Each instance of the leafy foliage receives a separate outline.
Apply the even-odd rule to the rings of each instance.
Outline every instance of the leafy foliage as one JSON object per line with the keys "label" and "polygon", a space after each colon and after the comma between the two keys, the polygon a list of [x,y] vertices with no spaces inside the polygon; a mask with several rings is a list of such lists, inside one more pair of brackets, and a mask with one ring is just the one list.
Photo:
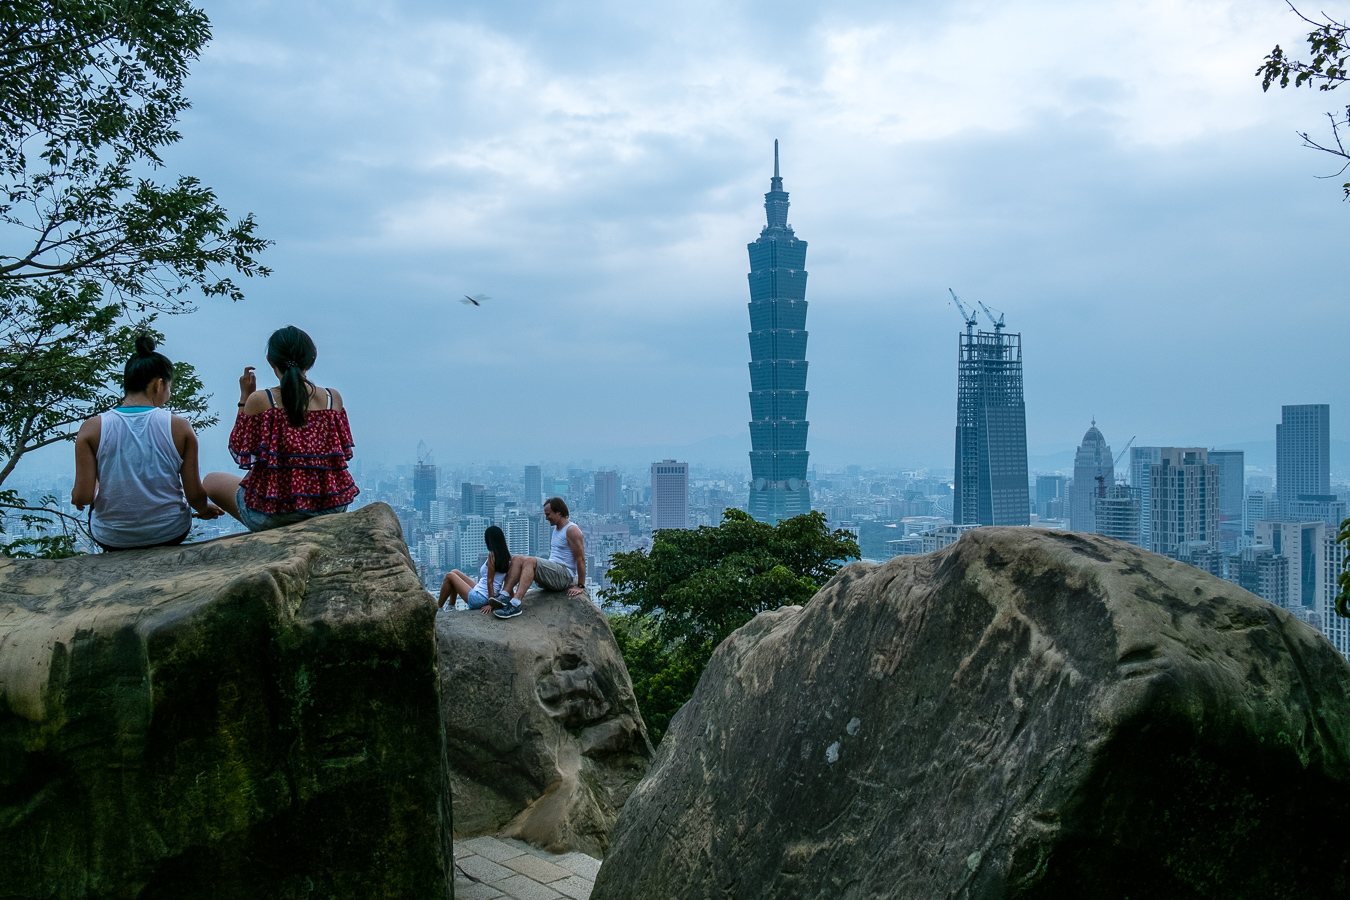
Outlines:
{"label": "leafy foliage", "polygon": [[813,512],[771,525],[757,521],[741,510],[728,509],[720,526],[686,530],[657,531],[650,554],[640,550],[614,555],[609,573],[613,586],[600,594],[607,605],[630,611],[611,619],[637,692],[639,707],[656,741],[676,711],[689,698],[716,645],[760,612],[807,602],[847,559],[859,557],[858,545],[849,532],[829,530],[824,515]]}
{"label": "leafy foliage", "polygon": [[[1302,19],[1314,27],[1307,37],[1311,58],[1306,62],[1289,58],[1278,44],[1266,58],[1255,74],[1262,79],[1263,92],[1276,83],[1282,89],[1291,85],[1314,87],[1322,91],[1334,90],[1350,79],[1350,26],[1323,14],[1324,21],[1318,21],[1301,14],[1291,3],[1290,8]],[[1333,177],[1340,175],[1350,168],[1350,149],[1346,146],[1341,128],[1350,128],[1350,104],[1343,113],[1327,113],[1333,139],[1325,145],[1312,139],[1307,131],[1299,133],[1306,146],[1331,154],[1345,161]],[[1350,199],[1350,181],[1342,185],[1346,199]]]}
{"label": "leafy foliage", "polygon": [[[211,190],[187,175],[163,184],[150,177],[162,166],[160,151],[180,139],[175,121],[190,104],[181,89],[189,68],[211,36],[206,15],[183,0],[10,0],[0,15],[0,224],[0,391],[0,485],[25,453],[72,437],[82,420],[117,403],[121,372],[137,330],[152,330],[156,315],[191,312],[190,291],[239,300],[243,292],[226,271],[249,277],[270,274],[255,258],[271,243],[257,236],[252,215],[232,222]],[[173,407],[200,426],[214,422],[190,365],[177,364]],[[0,500],[0,509],[27,507],[20,499]]]}

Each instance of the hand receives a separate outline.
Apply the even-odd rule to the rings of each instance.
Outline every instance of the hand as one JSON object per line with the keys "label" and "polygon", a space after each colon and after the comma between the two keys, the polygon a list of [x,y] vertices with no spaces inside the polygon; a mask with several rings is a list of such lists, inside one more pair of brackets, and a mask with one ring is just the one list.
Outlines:
{"label": "hand", "polygon": [[72,490],[72,505],[74,505],[76,509],[82,512],[85,508],[85,504],[75,502],[74,493]]}
{"label": "hand", "polygon": [[569,597],[576,597],[581,595],[585,593],[583,588],[574,586],[568,590]]}
{"label": "hand", "polygon": [[204,520],[210,520],[215,519],[223,515],[223,510],[218,507],[213,503],[208,501],[204,510],[197,510],[197,518]]}
{"label": "hand", "polygon": [[493,610],[492,606],[490,604],[483,606],[480,610],[481,614],[487,615],[492,614]]}
{"label": "hand", "polygon": [[257,390],[257,381],[255,373],[255,368],[250,366],[244,369],[244,374],[239,378],[239,383],[241,391],[241,402],[247,402],[248,398]]}

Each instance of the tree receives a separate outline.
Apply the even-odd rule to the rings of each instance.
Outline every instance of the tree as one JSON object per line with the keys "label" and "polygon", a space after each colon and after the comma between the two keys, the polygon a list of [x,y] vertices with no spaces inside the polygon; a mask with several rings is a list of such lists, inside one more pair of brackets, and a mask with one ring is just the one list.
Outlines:
{"label": "tree", "polygon": [[[1347,65],[1350,61],[1350,25],[1323,14],[1324,21],[1313,20],[1297,10],[1291,3],[1291,10],[1314,28],[1307,37],[1311,57],[1309,62],[1289,59],[1277,44],[1255,74],[1262,79],[1263,91],[1268,91],[1272,84],[1278,83],[1280,88],[1307,86],[1330,92],[1350,80]],[[1298,133],[1306,146],[1332,155],[1343,161],[1339,170],[1332,177],[1341,176],[1350,166],[1350,152],[1341,129],[1350,129],[1350,104],[1343,113],[1327,112],[1331,130],[1331,140],[1325,143],[1312,139],[1307,131]],[[1346,199],[1350,199],[1350,181],[1342,185]]]}
{"label": "tree", "polygon": [[640,708],[654,741],[659,740],[674,713],[689,698],[716,645],[760,612],[808,602],[848,559],[859,557],[858,544],[846,530],[830,531],[824,516],[816,511],[771,525],[757,521],[741,510],[727,509],[720,526],[656,532],[650,554],[641,550],[615,554],[608,574],[613,586],[600,594],[608,607],[625,611],[610,619],[630,672]]}
{"label": "tree", "polygon": [[[27,452],[72,438],[82,420],[112,406],[120,396],[120,372],[137,330],[153,330],[156,315],[192,312],[191,291],[238,300],[243,293],[225,270],[248,277],[271,274],[255,258],[271,243],[258,236],[251,214],[232,222],[213,191],[187,175],[163,185],[150,177],[163,166],[159,152],[180,139],[175,122],[189,104],[183,93],[183,78],[211,36],[206,14],[181,0],[9,0],[0,12],[0,220],[7,226],[0,240],[0,486]],[[190,364],[177,365],[173,406],[200,426],[214,423]],[[34,508],[10,490],[0,491],[0,509],[32,513]]]}

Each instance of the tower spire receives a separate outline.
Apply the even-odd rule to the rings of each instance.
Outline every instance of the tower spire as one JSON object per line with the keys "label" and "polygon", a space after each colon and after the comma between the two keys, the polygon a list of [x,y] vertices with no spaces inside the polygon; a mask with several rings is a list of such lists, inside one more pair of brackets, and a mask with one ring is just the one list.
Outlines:
{"label": "tower spire", "polygon": [[774,178],[776,179],[780,177],[779,164],[779,154],[778,139],[775,139],[774,144]]}

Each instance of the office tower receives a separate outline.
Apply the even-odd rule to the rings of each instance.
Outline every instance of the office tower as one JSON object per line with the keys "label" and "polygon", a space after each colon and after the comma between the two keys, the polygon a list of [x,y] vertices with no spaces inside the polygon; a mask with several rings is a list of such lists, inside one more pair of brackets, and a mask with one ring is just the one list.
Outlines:
{"label": "office tower", "polygon": [[543,503],[543,487],[541,466],[526,466],[524,471],[523,490],[523,502],[526,510],[531,512]]}
{"label": "office tower", "polygon": [[1094,516],[1095,501],[1106,497],[1107,489],[1115,485],[1113,457],[1102,433],[1096,428],[1094,420],[1084,436],[1075,456],[1073,483],[1070,511],[1070,530],[1084,532],[1097,532]]}
{"label": "office tower", "polygon": [[1225,451],[1211,450],[1208,455],[1210,463],[1219,466],[1219,535],[1220,551],[1231,553],[1236,551],[1243,529],[1245,497],[1245,456],[1243,451]]}
{"label": "office tower", "polygon": [[449,504],[438,500],[434,500],[429,503],[428,510],[428,524],[431,529],[437,529],[445,527],[449,524],[450,520]]}
{"label": "office tower", "polygon": [[597,472],[594,477],[594,511],[601,514],[616,514],[619,509],[619,479],[616,471],[608,471],[604,472]]}
{"label": "office tower", "polygon": [[1124,484],[1114,484],[1106,488],[1105,496],[1093,499],[1093,516],[1096,533],[1121,540],[1141,547],[1141,526],[1142,506],[1137,489]]}
{"label": "office tower", "polygon": [[1303,521],[1322,522],[1332,527],[1338,527],[1347,517],[1347,503],[1333,495],[1299,495],[1297,499],[1284,502],[1280,518],[1292,521]]}
{"label": "office tower", "polygon": [[489,521],[480,515],[465,515],[460,518],[456,536],[458,544],[458,569],[476,580],[481,563],[486,557],[487,551],[484,534]]}
{"label": "office tower", "polygon": [[1308,405],[1287,405],[1282,407],[1282,421],[1276,428],[1276,493],[1284,515],[1286,506],[1300,499],[1315,500],[1336,498],[1330,496],[1329,467],[1330,442],[1329,437],[1329,404],[1312,404]]}
{"label": "office tower", "polygon": [[1217,550],[1219,534],[1219,467],[1208,463],[1208,452],[1203,448],[1178,448],[1160,447],[1160,462],[1150,467],[1151,522],[1150,549],[1175,559],[1184,558],[1199,549]]}
{"label": "office tower", "polygon": [[535,555],[530,552],[531,548],[531,522],[529,517],[520,515],[506,517],[501,526],[509,549],[512,555]]}
{"label": "office tower", "polygon": [[959,337],[958,402],[955,449],[955,482],[952,516],[956,525],[1029,525],[1029,502],[1026,437],[1020,334],[1003,334],[1001,320],[993,332],[973,332],[973,320],[968,321],[966,333]]}
{"label": "office tower", "polygon": [[1260,490],[1252,490],[1247,493],[1244,511],[1244,532],[1247,536],[1253,534],[1255,523],[1262,521],[1272,521],[1280,518],[1278,502],[1274,493],[1270,491]]}
{"label": "office tower", "polygon": [[437,476],[437,467],[428,461],[420,461],[413,466],[413,505],[416,510],[424,514],[428,513],[431,502],[436,499]]}
{"label": "office tower", "polygon": [[[1066,498],[1066,490],[1069,479],[1066,475],[1036,475],[1036,511],[1038,516],[1043,519],[1050,518],[1062,518],[1063,502]],[[1058,506],[1051,506],[1058,500]]]}
{"label": "office tower", "polygon": [[805,259],[808,242],[797,239],[787,220],[789,201],[779,173],[778,146],[775,140],[774,169],[770,190],[765,196],[767,223],[756,241],[748,245],[750,265],[749,282],[750,347],[751,477],[748,511],[757,521],[772,522],[810,512],[812,506],[808,479],[806,361],[807,333],[805,329],[807,312]]}
{"label": "office tower", "polygon": [[651,525],[653,530],[666,529],[683,529],[689,527],[688,504],[688,464],[670,459],[651,464]]}
{"label": "office tower", "polygon": [[487,490],[484,485],[463,482],[461,486],[461,516],[479,516],[489,520],[492,516],[495,506],[495,493]]}
{"label": "office tower", "polygon": [[1132,447],[1131,451],[1130,472],[1130,483],[1138,492],[1141,505],[1141,530],[1140,547],[1151,548],[1151,467],[1161,461],[1161,447]]}
{"label": "office tower", "polygon": [[554,529],[549,523],[542,512],[529,515],[530,526],[528,555],[545,558],[549,557],[551,553],[551,540]]}
{"label": "office tower", "polygon": [[1321,605],[1324,572],[1323,565],[1325,536],[1329,526],[1320,522],[1257,522],[1254,531],[1254,542],[1257,547],[1270,547],[1273,553],[1287,559],[1286,585],[1283,592],[1286,608],[1303,607],[1310,611],[1317,611]]}

